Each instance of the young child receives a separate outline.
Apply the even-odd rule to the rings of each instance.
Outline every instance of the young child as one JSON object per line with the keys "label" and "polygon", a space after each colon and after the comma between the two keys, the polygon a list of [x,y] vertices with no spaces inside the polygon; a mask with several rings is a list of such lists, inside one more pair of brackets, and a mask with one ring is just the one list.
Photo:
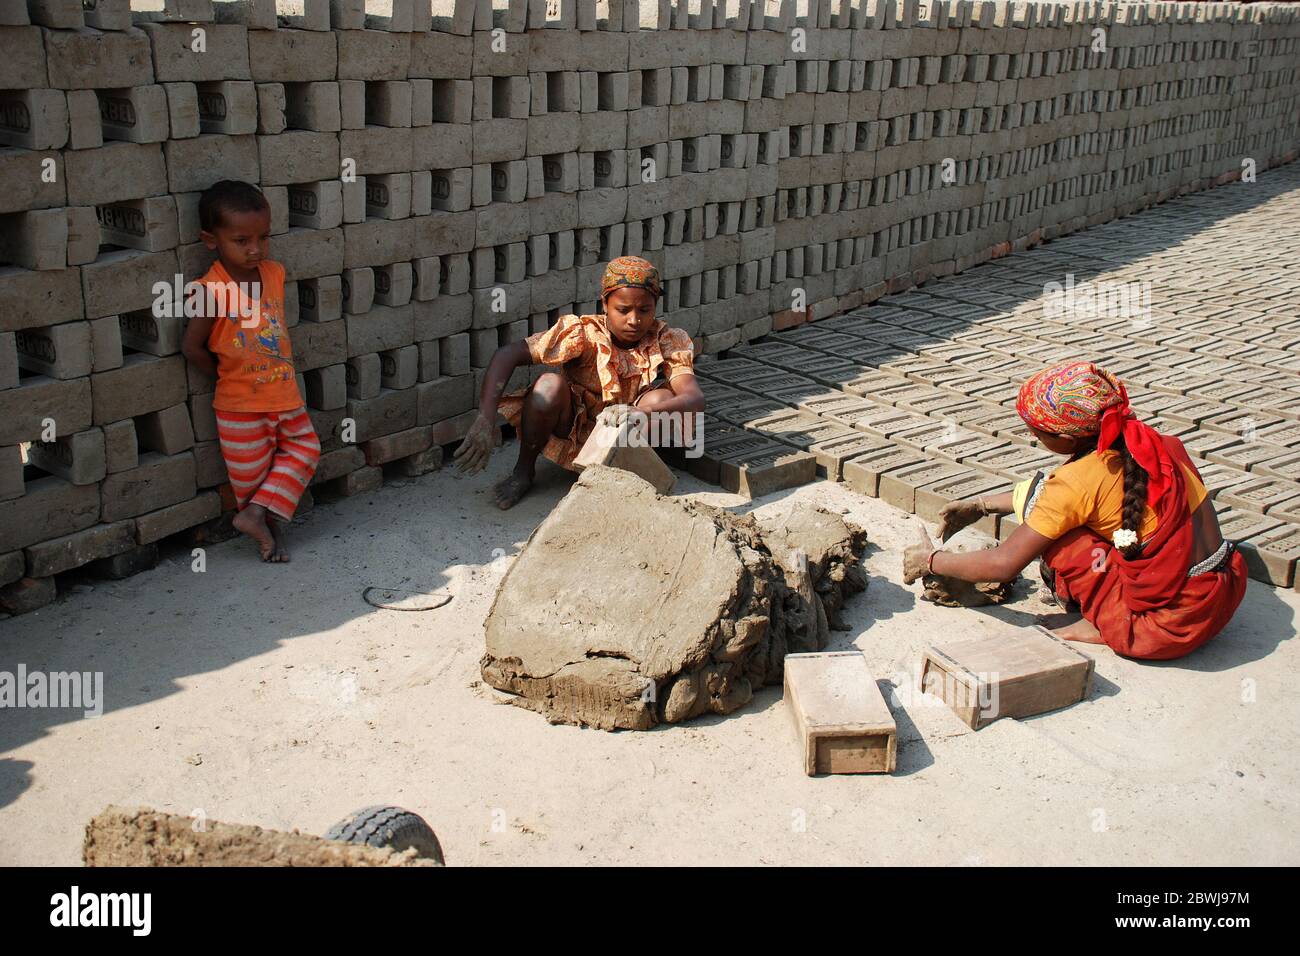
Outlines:
{"label": "young child", "polygon": [[254,539],[265,562],[289,561],[283,533],[316,469],[321,447],[298,388],[284,315],[285,268],[268,257],[271,211],[265,196],[251,184],[229,180],[216,183],[202,194],[199,205],[200,238],[219,258],[202,278],[204,313],[187,321],[182,353],[198,370],[217,377],[213,403],[223,455],[239,511],[233,522],[235,528]]}
{"label": "young child", "polygon": [[[604,408],[618,404],[632,405],[646,412],[690,414],[703,411],[704,398],[693,372],[693,344],[686,331],[669,327],[654,315],[662,292],[658,270],[643,258],[628,256],[613,259],[605,269],[601,293],[604,315],[563,315],[554,327],[497,350],[489,364],[480,394],[480,413],[455,456],[464,472],[477,472],[485,466],[498,437],[495,418],[498,411],[519,430],[520,448],[514,472],[495,486],[496,504],[503,509],[511,508],[531,487],[539,453],[568,470]],[[517,366],[543,364],[553,367],[526,390],[502,396],[506,385]]]}
{"label": "young child", "polygon": [[1227,624],[1246,592],[1247,571],[1243,556],[1222,538],[1214,506],[1192,461],[1177,437],[1159,434],[1133,416],[1124,386],[1111,374],[1090,362],[1075,362],[1046,369],[1029,379],[1021,388],[1016,409],[1044,448],[1069,459],[1048,477],[1034,476],[1006,494],[954,502],[942,509],[941,539],[989,514],[1015,514],[1022,524],[995,549],[961,554],[936,550],[928,539],[904,552],[904,579],[908,584],[927,572],[973,582],[1013,580],[1038,555],[1045,582],[1060,605],[1079,610],[1082,619],[1055,632],[1065,639],[1109,645],[1117,654],[1140,659],[1170,659],[1183,656],[1214,637]]}

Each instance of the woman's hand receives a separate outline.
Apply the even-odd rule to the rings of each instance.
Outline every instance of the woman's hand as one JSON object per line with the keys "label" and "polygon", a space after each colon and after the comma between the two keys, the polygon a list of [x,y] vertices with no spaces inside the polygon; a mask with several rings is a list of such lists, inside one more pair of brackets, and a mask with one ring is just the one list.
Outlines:
{"label": "woman's hand", "polygon": [[493,421],[487,416],[481,413],[470,428],[461,444],[453,455],[462,473],[471,474],[481,471],[487,464],[493,450],[500,441],[500,434]]}
{"label": "woman's hand", "polygon": [[941,542],[945,542],[956,533],[978,521],[989,513],[982,498],[968,498],[948,503],[941,511],[939,532]]}
{"label": "woman's hand", "polygon": [[929,572],[928,564],[931,554],[935,551],[935,547],[923,525],[920,529],[920,539],[918,543],[905,549],[903,555],[903,574],[904,582],[909,585]]}

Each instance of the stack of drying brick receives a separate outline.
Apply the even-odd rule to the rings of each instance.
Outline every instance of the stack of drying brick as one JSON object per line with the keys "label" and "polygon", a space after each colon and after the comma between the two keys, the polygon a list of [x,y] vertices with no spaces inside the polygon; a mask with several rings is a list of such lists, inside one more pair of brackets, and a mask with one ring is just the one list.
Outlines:
{"label": "stack of drying brick", "polygon": [[602,263],[617,254],[647,254],[666,276],[665,316],[714,353],[806,319],[852,308],[927,277],[961,270],[1011,247],[1081,228],[1240,171],[1243,157],[1267,168],[1296,148],[1296,7],[1279,5],[932,2],[869,0],[639,4],[634,0],[392,0],[381,17],[356,0],[299,0],[279,16],[269,0],[146,0],[133,12],[127,0],[0,0],[0,313],[0,584],[32,606],[53,595],[52,575],[94,560],[116,573],[148,564],[160,538],[211,520],[230,505],[209,402],[213,384],[188,370],[178,351],[183,322],[166,307],[211,260],[198,238],[197,195],[218,178],[258,182],[273,204],[273,255],[288,268],[288,317],[304,393],[326,450],[316,480],[346,494],[378,486],[385,464],[416,473],[438,465],[442,447],[464,435],[490,354],[572,311],[592,311]]}

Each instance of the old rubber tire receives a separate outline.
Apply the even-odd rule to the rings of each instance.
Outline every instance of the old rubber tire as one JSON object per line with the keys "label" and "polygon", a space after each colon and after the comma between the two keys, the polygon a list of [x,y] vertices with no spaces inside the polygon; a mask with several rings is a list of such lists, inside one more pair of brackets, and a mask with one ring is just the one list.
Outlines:
{"label": "old rubber tire", "polygon": [[376,805],[357,810],[336,824],[324,835],[325,839],[366,845],[379,848],[388,848],[398,851],[414,848],[419,856],[436,861],[440,866],[445,863],[439,842],[434,832],[419,815],[399,807]]}

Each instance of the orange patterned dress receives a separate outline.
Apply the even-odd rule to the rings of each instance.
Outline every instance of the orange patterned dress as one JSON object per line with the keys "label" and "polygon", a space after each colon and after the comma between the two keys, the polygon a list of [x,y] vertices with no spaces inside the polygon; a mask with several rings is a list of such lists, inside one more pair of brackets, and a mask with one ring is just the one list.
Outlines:
{"label": "orange patterned dress", "polygon": [[[686,331],[670,327],[658,319],[635,347],[625,348],[614,343],[604,315],[569,315],[562,316],[554,326],[525,339],[533,363],[557,367],[569,385],[575,412],[572,426],[567,437],[551,436],[542,452],[550,461],[574,471],[572,462],[593,428],[598,414],[609,405],[633,404],[640,394],[660,376],[668,382],[682,374],[693,374],[693,343]],[[526,389],[502,396],[497,409],[518,430]]]}

